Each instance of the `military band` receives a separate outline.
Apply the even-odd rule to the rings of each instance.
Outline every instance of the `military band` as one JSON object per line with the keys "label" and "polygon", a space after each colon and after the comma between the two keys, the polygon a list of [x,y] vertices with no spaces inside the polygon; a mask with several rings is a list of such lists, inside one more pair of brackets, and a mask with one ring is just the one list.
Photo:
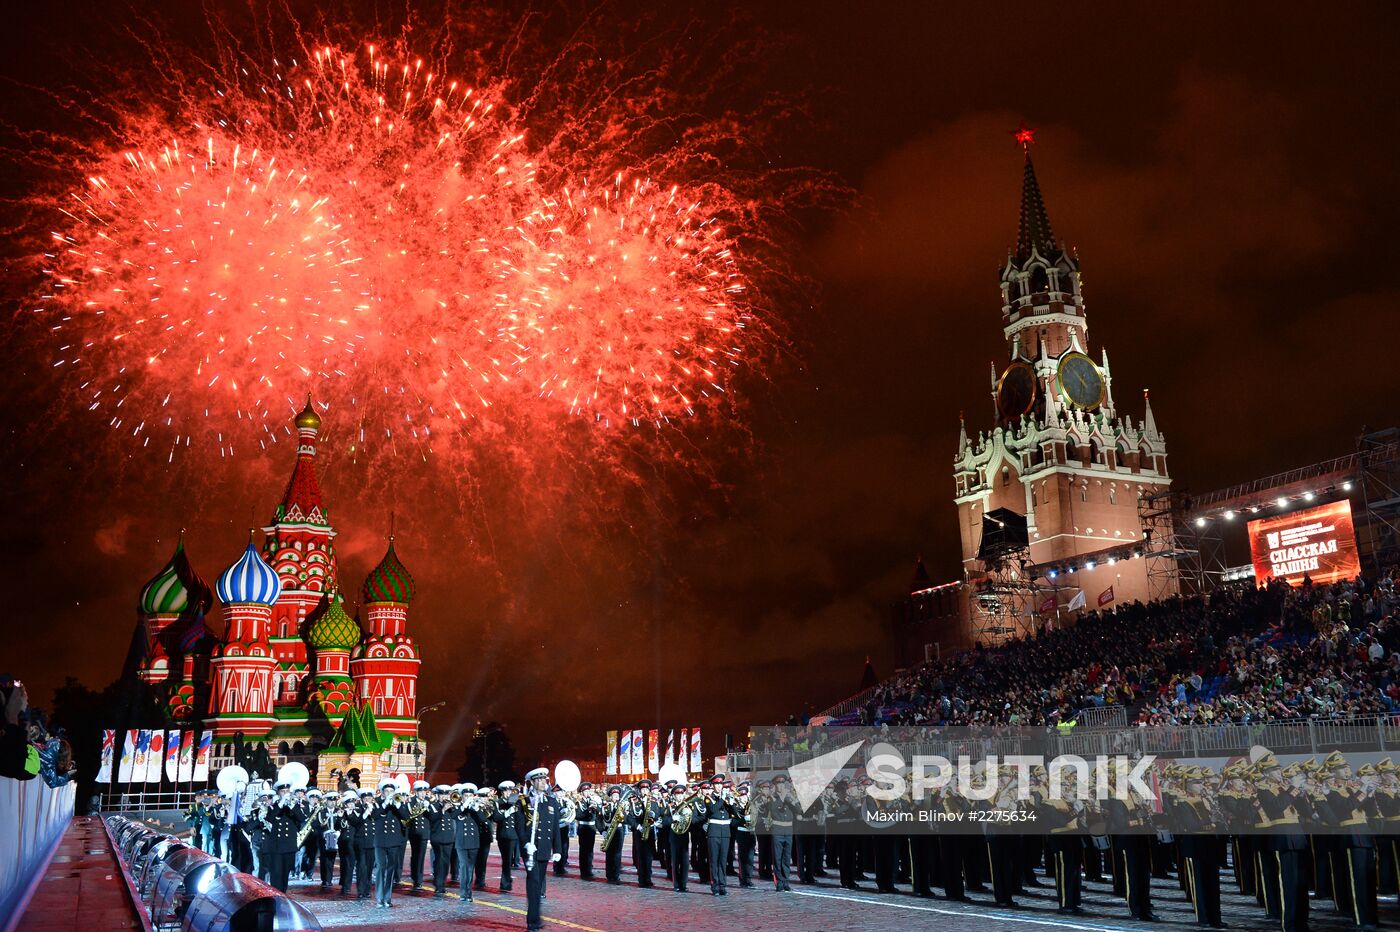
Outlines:
{"label": "military band", "polygon": [[408,793],[395,781],[337,794],[259,783],[231,796],[201,791],[184,814],[194,844],[285,889],[295,875],[332,888],[338,864],[340,893],[390,908],[407,857],[408,887],[423,888],[430,870],[434,897],[444,897],[452,888],[466,905],[484,887],[485,855],[494,840],[502,857],[500,891],[511,892],[515,869],[525,869],[529,928],[539,928],[548,874],[592,880],[602,859],[602,880],[621,884],[624,841],[629,838],[638,887],[652,887],[658,865],[675,893],[688,893],[695,878],[714,896],[728,896],[730,875],[744,888],[764,879],[780,894],[817,881],[830,857],[843,886],[856,889],[871,878],[880,892],[907,883],[915,895],[970,903],[969,892],[990,892],[991,903],[1012,908],[1042,870],[1054,884],[1056,909],[1070,915],[1083,911],[1083,882],[1101,877],[1127,918],[1155,922],[1152,879],[1176,876],[1182,901],[1200,927],[1222,928],[1221,877],[1229,869],[1236,892],[1257,902],[1259,928],[1305,931],[1319,900],[1356,929],[1377,928],[1379,895],[1400,893],[1400,771],[1389,757],[1354,768],[1336,752],[1283,765],[1272,753],[1232,761],[1217,769],[1168,761],[1157,773],[1157,799],[1145,798],[1110,772],[1108,797],[1077,800],[1075,771],[1066,769],[1050,780],[1043,768],[1032,767],[1025,798],[1007,766],[978,777],[992,781],[992,796],[980,802],[943,789],[933,795],[932,808],[950,818],[984,808],[1023,812],[1038,824],[1033,835],[1013,823],[989,822],[982,833],[892,830],[880,816],[890,805],[870,795],[870,778],[837,781],[805,808],[785,773],[752,785],[718,777],[696,783],[672,781],[600,788],[585,781],[573,792],[550,786],[544,767],[528,772],[523,789],[506,780],[493,789],[466,783],[430,787],[421,781]]}

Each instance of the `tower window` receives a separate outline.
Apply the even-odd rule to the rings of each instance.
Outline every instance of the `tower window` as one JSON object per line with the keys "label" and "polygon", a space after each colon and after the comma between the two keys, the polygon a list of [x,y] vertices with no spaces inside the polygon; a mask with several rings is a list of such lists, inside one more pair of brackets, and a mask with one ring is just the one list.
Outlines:
{"label": "tower window", "polygon": [[1088,484],[1085,482],[1080,485],[1080,492],[1081,502],[1087,502]]}
{"label": "tower window", "polygon": [[1108,495],[1110,505],[1116,505],[1116,485],[1110,485]]}
{"label": "tower window", "polygon": [[1005,488],[1009,487],[1010,478],[1009,475],[1009,467],[1002,466],[1002,487]]}

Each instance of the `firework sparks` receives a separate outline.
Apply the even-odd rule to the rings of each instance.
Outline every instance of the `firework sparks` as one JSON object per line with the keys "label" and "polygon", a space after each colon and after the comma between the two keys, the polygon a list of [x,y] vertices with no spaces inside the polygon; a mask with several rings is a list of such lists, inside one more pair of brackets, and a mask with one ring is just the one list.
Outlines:
{"label": "firework sparks", "polygon": [[[55,365],[77,380],[87,405],[147,444],[186,445],[211,422],[242,425],[263,442],[285,429],[285,413],[309,390],[327,407],[352,412],[357,447],[404,434],[423,442],[492,415],[530,421],[580,415],[603,427],[668,425],[715,408],[755,341],[753,287],[722,214],[733,195],[712,181],[699,193],[621,171],[593,186],[556,137],[537,148],[499,102],[502,85],[456,79],[423,59],[369,44],[353,51],[326,43],[285,62],[240,61],[231,78],[181,82],[147,115],[128,115],[111,146],[91,153],[86,184],[66,198],[45,264],[50,287],[39,306],[63,347]],[[596,150],[578,162],[599,164]]]}

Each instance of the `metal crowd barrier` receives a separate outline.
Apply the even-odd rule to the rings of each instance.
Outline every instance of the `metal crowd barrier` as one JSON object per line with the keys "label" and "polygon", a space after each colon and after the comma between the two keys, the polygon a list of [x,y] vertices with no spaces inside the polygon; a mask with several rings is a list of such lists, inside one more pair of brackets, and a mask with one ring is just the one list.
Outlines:
{"label": "metal crowd barrier", "polygon": [[[1245,755],[1259,745],[1279,754],[1315,755],[1333,750],[1350,751],[1373,749],[1400,755],[1400,716],[1380,715],[1345,719],[1307,719],[1167,727],[1081,728],[1045,731],[1044,735],[995,735],[956,742],[957,753],[971,755],[1041,753],[1054,756],[1072,754],[1089,759],[1100,756],[1229,757]],[[782,770],[822,752],[820,747],[810,750],[763,750],[730,753],[727,770],[738,774]],[[939,741],[935,730],[927,745],[920,745],[915,753],[946,755],[953,746]]]}
{"label": "metal crowd barrier", "polygon": [[321,932],[321,924],[306,907],[255,877],[238,872],[229,864],[179,838],[160,833],[120,815],[108,815],[107,822],[119,854],[131,876],[141,908],[146,910],[153,929],[163,932],[236,932],[255,929],[259,932]]}

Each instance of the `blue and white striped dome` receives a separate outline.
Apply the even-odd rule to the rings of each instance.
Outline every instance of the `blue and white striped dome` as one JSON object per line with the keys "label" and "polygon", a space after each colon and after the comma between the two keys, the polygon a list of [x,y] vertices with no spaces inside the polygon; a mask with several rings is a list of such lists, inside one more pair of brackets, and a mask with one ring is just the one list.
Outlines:
{"label": "blue and white striped dome", "polygon": [[260,556],[251,541],[241,558],[221,574],[217,582],[216,590],[220,600],[225,604],[249,603],[271,605],[278,600],[281,590],[281,582],[279,576]]}

